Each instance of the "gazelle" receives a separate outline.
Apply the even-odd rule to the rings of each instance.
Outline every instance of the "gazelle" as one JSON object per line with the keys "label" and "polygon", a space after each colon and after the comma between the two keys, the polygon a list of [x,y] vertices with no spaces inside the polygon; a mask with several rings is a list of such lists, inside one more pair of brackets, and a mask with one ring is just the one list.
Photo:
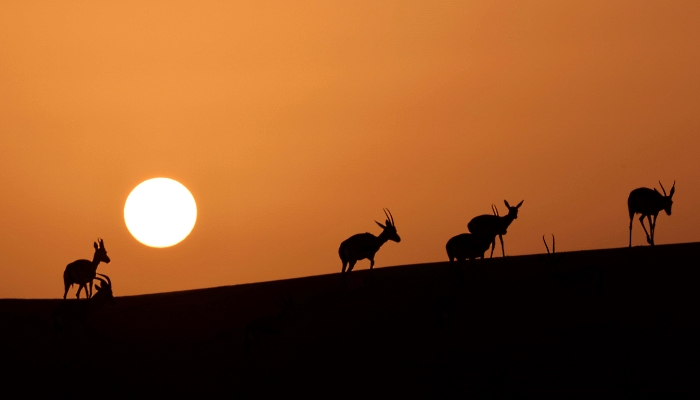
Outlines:
{"label": "gazelle", "polygon": [[[660,180],[659,182],[664,194],[662,195],[655,189],[651,189],[642,187],[632,190],[628,198],[628,209],[630,220],[629,231],[630,229],[629,240],[629,247],[632,246],[632,224],[634,215],[637,213],[641,214],[639,220],[645,232],[647,243],[654,246],[654,235],[657,216],[662,209],[670,216],[673,202],[672,198],[675,192],[675,180],[668,196]],[[646,216],[650,227],[648,232],[643,221]]]}
{"label": "gazelle", "polygon": [[489,247],[495,240],[495,234],[494,236],[465,233],[453,237],[446,243],[446,249],[449,260],[452,262],[456,259],[458,261],[472,260],[479,257],[483,259],[485,253]]}
{"label": "gazelle", "polygon": [[390,240],[398,243],[402,240],[397,233],[393,217],[388,209],[383,209],[387,218],[384,225],[375,221],[384,231],[377,237],[370,233],[363,233],[354,235],[342,242],[339,248],[339,255],[343,264],[341,274],[346,273],[346,267],[348,267],[347,272],[351,272],[358,260],[366,259],[370,259],[370,270],[372,270],[374,263],[374,256],[383,244]]}
{"label": "gazelle", "polygon": [[107,255],[103,240],[98,237],[99,247],[97,242],[93,243],[95,251],[92,262],[85,259],[77,260],[67,265],[63,275],[64,285],[65,289],[63,298],[66,299],[67,293],[70,287],[74,284],[79,285],[76,297],[79,298],[80,291],[84,288],[85,290],[86,298],[90,298],[92,294],[93,281],[96,275],[96,270],[100,262],[110,263],[110,259]]}
{"label": "gazelle", "polygon": [[84,322],[87,318],[97,312],[106,304],[117,305],[113,295],[111,279],[106,275],[96,273],[106,279],[95,277],[101,284],[96,285],[97,292],[95,295],[84,301],[69,300],[61,303],[53,312],[55,326],[57,330],[61,331],[67,322],[80,323]]}
{"label": "gazelle", "polygon": [[471,233],[480,235],[493,237],[491,245],[491,257],[492,259],[495,246],[495,235],[499,237],[501,243],[503,256],[505,256],[504,247],[502,236],[507,233],[507,229],[514,219],[517,219],[518,211],[524,200],[512,208],[505,199],[504,202],[508,210],[508,214],[504,216],[499,216],[494,205],[492,209],[495,215],[481,215],[473,218],[468,224],[468,228]]}

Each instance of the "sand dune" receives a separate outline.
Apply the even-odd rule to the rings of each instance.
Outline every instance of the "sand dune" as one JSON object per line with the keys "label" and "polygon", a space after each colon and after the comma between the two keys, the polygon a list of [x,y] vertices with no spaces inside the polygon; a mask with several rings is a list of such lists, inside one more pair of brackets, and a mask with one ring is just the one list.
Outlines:
{"label": "sand dune", "polygon": [[[539,255],[486,259],[451,267],[448,263],[439,263],[377,268],[367,282],[368,270],[352,271],[347,287],[343,287],[338,274],[189,291],[117,298],[117,306],[104,308],[85,323],[69,325],[61,333],[55,330],[50,312],[63,300],[0,300],[0,336],[4,387],[33,395],[132,397],[147,395],[195,395],[216,391],[239,397],[266,397],[277,395],[431,397],[535,391],[560,392],[579,391],[624,393],[693,390],[700,379],[700,318],[698,295],[700,243],[560,253],[555,258]],[[290,295],[294,306],[283,314],[279,305]],[[116,296],[120,282],[114,282]]]}

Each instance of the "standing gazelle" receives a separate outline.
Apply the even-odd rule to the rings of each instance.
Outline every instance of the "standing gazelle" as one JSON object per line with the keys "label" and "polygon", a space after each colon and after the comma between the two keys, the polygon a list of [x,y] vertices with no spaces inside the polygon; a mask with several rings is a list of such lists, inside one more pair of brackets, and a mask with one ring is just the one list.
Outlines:
{"label": "standing gazelle", "polygon": [[93,282],[96,276],[96,270],[100,262],[110,263],[110,259],[107,255],[103,240],[98,237],[99,247],[97,242],[94,243],[95,252],[92,261],[84,259],[74,261],[66,266],[63,276],[65,290],[63,298],[65,299],[69,289],[74,283],[79,285],[76,297],[79,298],[80,291],[84,288],[85,290],[86,298],[91,298]]}
{"label": "standing gazelle", "polygon": [[498,235],[501,243],[503,256],[505,256],[504,247],[502,236],[507,233],[507,229],[514,219],[517,219],[519,207],[523,204],[524,200],[512,208],[506,200],[504,201],[505,204],[508,209],[508,214],[504,216],[498,216],[495,207],[491,207],[495,215],[481,215],[473,218],[468,224],[468,228],[471,233],[474,234],[493,237],[493,240],[491,244],[491,256],[492,258],[495,246],[495,236]]}
{"label": "standing gazelle", "polygon": [[358,260],[366,259],[370,259],[370,270],[372,270],[374,263],[374,257],[376,253],[384,243],[390,240],[394,241],[398,243],[401,239],[397,233],[393,217],[388,209],[383,209],[387,217],[385,225],[375,221],[384,231],[377,237],[370,233],[363,233],[354,235],[342,242],[339,248],[339,255],[343,264],[341,273],[345,274],[346,268],[349,265],[347,272],[351,271]]}
{"label": "standing gazelle", "polygon": [[[668,196],[660,180],[659,182],[664,194],[662,195],[655,189],[651,189],[643,187],[632,190],[628,198],[628,210],[630,219],[629,232],[629,247],[632,247],[632,224],[634,215],[637,213],[641,214],[639,220],[645,232],[647,243],[653,246],[656,221],[659,211],[664,210],[670,217],[673,202],[672,198],[675,192],[675,180]],[[646,216],[650,227],[648,232],[643,221]]]}

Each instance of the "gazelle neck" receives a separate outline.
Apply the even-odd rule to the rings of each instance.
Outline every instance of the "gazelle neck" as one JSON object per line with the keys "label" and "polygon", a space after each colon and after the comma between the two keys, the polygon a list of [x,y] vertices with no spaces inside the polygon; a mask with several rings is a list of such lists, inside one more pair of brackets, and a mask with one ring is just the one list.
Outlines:
{"label": "gazelle neck", "polygon": [[499,216],[502,225],[505,227],[508,227],[513,221],[517,216],[516,214],[512,213],[509,212],[507,215],[500,217]]}
{"label": "gazelle neck", "polygon": [[109,298],[107,294],[100,292],[102,291],[97,291],[97,293],[92,297],[88,299],[89,303],[88,304],[89,309],[89,313],[93,313],[96,312],[106,305],[109,301]]}
{"label": "gazelle neck", "polygon": [[101,261],[98,257],[98,252],[95,252],[94,256],[93,257],[93,261],[92,259],[91,265],[94,269],[98,269],[97,268]]}
{"label": "gazelle neck", "polygon": [[376,237],[376,241],[379,248],[380,247],[389,240],[389,234],[385,229],[380,235]]}

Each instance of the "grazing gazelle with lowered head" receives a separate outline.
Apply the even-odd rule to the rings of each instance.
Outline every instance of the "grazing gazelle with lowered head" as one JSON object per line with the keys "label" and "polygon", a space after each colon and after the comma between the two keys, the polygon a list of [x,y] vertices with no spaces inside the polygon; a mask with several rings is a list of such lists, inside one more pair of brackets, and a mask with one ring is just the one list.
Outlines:
{"label": "grazing gazelle with lowered head", "polygon": [[79,285],[76,297],[79,298],[80,291],[84,288],[85,290],[86,298],[91,298],[93,282],[96,276],[96,270],[100,262],[110,263],[110,259],[107,255],[103,240],[98,237],[99,247],[97,242],[94,243],[95,252],[92,261],[84,259],[77,260],[67,265],[63,275],[64,285],[65,289],[63,298],[65,299],[69,289],[74,283]]}
{"label": "grazing gazelle with lowered head", "polygon": [[484,254],[495,240],[495,235],[482,235],[466,233],[452,237],[447,243],[446,248],[447,253],[450,263],[455,260],[460,261],[473,260],[477,258],[484,258]]}
{"label": "grazing gazelle with lowered head", "polygon": [[61,302],[57,308],[53,312],[55,329],[62,331],[66,323],[72,323],[81,324],[86,321],[89,317],[96,313],[107,304],[116,305],[113,293],[111,279],[106,275],[97,273],[95,279],[102,283],[96,285],[97,293],[88,299],[83,301],[71,300]]}
{"label": "grazing gazelle with lowered head", "polygon": [[[630,229],[629,240],[629,247],[632,246],[632,224],[634,215],[637,213],[641,214],[639,220],[645,232],[647,243],[653,246],[656,221],[659,211],[664,210],[670,217],[672,210],[672,198],[675,192],[675,180],[668,196],[660,180],[659,182],[664,194],[659,193],[656,188],[652,189],[642,187],[632,190],[628,198],[628,209],[630,220],[629,231]],[[646,216],[650,227],[648,232],[643,221]]]}
{"label": "grazing gazelle with lowered head", "polygon": [[495,246],[495,235],[499,237],[502,249],[503,256],[505,256],[504,247],[502,236],[507,233],[507,229],[514,219],[517,219],[518,215],[518,210],[523,203],[524,200],[515,206],[511,207],[508,202],[504,200],[505,205],[508,209],[508,214],[504,216],[499,216],[494,206],[491,207],[495,215],[481,215],[473,218],[468,224],[468,228],[471,233],[474,234],[493,237],[493,240],[491,244],[491,256],[492,258]]}
{"label": "grazing gazelle with lowered head", "polygon": [[339,255],[343,264],[341,273],[345,273],[348,266],[347,272],[351,272],[358,260],[366,259],[370,259],[370,270],[372,270],[374,263],[374,256],[381,246],[389,240],[399,243],[401,239],[397,233],[393,217],[388,209],[383,209],[387,218],[384,225],[375,221],[384,231],[377,237],[370,233],[362,233],[354,235],[342,242],[339,248]]}

